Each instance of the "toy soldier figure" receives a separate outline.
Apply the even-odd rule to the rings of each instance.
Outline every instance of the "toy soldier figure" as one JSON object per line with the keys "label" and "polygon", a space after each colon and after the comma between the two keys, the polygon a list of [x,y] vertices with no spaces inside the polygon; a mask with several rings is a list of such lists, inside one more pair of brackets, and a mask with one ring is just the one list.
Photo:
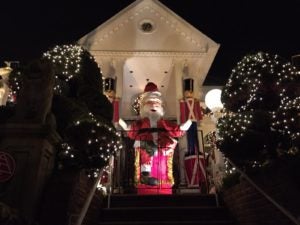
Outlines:
{"label": "toy soldier figure", "polygon": [[201,108],[199,99],[194,98],[193,93],[193,79],[189,78],[183,79],[184,89],[184,98],[180,102],[180,122],[185,121],[189,119],[193,122],[187,132],[187,151],[185,155],[185,172],[187,181],[189,187],[199,187],[200,184],[206,184],[205,158],[204,153],[200,151],[199,145],[198,130],[197,128],[200,121],[202,120],[203,114],[202,108]]}

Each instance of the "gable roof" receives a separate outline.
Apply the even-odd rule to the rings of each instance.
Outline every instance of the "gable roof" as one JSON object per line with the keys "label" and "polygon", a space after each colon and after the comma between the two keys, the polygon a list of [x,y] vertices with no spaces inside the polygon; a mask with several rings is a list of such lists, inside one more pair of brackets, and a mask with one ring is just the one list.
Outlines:
{"label": "gable roof", "polygon": [[80,39],[78,43],[85,48],[92,52],[95,51],[141,51],[154,52],[158,51],[163,52],[181,52],[202,53],[206,53],[210,47],[218,49],[219,45],[184,20],[164,5],[157,0],[137,0],[129,5],[114,16]]}
{"label": "gable roof", "polygon": [[122,110],[121,115],[124,118],[130,118],[132,114],[130,106],[133,100],[143,89],[148,81],[156,83],[165,99],[166,117],[176,117],[178,99],[182,97],[182,92],[179,79],[180,68],[185,64],[189,67],[189,72],[188,76],[194,79],[195,83],[195,93],[199,93],[199,88],[203,83],[214,59],[220,45],[216,43],[157,0],[136,0],[111,18],[81,38],[78,43],[93,55],[100,66],[104,76],[110,76],[109,69],[111,64],[115,64],[118,71],[114,75],[117,80],[117,97],[122,97],[121,106]]}

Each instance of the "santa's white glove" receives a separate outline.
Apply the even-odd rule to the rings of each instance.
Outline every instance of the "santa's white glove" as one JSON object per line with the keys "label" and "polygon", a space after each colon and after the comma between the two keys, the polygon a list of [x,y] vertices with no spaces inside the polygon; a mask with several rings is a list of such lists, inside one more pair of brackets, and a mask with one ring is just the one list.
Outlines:
{"label": "santa's white glove", "polygon": [[192,123],[192,122],[190,119],[188,120],[184,123],[181,125],[180,126],[180,130],[185,131],[187,131],[190,127]]}
{"label": "santa's white glove", "polygon": [[119,122],[119,124],[122,128],[123,129],[127,131],[128,129],[129,131],[129,129],[126,123],[123,119],[120,118],[118,122]]}

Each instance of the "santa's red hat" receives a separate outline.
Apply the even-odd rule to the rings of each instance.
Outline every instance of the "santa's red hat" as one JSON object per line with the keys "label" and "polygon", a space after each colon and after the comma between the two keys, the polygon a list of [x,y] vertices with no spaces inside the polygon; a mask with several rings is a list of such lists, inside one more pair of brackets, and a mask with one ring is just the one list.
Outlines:
{"label": "santa's red hat", "polygon": [[148,83],[147,83],[144,89],[144,92],[153,92],[158,91],[157,85],[155,83],[151,82],[150,82]]}
{"label": "santa's red hat", "polygon": [[142,95],[142,105],[145,101],[149,100],[158,101],[162,102],[161,95],[161,93],[159,92],[156,84],[152,82],[148,82],[145,87],[144,89],[144,93]]}

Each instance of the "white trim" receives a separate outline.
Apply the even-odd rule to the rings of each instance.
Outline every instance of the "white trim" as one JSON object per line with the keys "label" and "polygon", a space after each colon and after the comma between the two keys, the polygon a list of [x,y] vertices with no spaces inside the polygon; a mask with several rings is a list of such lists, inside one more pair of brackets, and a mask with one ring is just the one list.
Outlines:
{"label": "white trim", "polygon": [[108,56],[119,57],[131,57],[135,56],[142,57],[176,57],[181,58],[198,57],[196,58],[202,57],[207,54],[206,53],[206,49],[205,50],[204,48],[202,52],[198,51],[192,52],[175,52],[169,51],[171,52],[163,51],[110,51],[94,50],[90,50],[91,54],[95,57],[101,56],[110,57]]}

